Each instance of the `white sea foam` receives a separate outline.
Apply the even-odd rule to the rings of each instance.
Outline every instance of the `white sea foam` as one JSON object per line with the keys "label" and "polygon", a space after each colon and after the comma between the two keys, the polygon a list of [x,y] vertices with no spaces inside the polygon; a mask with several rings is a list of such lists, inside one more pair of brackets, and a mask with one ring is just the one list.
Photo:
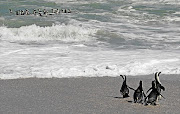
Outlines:
{"label": "white sea foam", "polygon": [[0,39],[2,39],[8,41],[46,41],[53,40],[69,42],[73,42],[86,41],[93,40],[93,34],[95,34],[97,30],[95,29],[87,28],[78,26],[70,25],[55,25],[48,27],[42,27],[35,25],[31,25],[29,26],[23,26],[19,28],[14,28],[0,27]]}
{"label": "white sea foam", "polygon": [[121,74],[136,76],[137,75],[147,75],[152,74],[155,72],[160,71],[164,74],[180,74],[180,67],[179,69],[180,61],[180,57],[178,52],[172,52],[140,50],[129,51],[117,50],[116,51],[110,50],[100,50],[95,47],[91,52],[89,47],[80,46],[79,48],[84,48],[84,50],[78,50],[73,46],[69,46],[64,44],[62,45],[57,45],[54,47],[50,46],[44,47],[23,47],[23,49],[18,49],[22,47],[17,46],[17,47],[9,45],[9,48],[6,47],[2,48],[0,58],[0,78],[3,79],[30,78],[28,77],[46,78],[50,78],[54,77],[58,78],[79,77],[83,76],[86,77],[98,77],[109,76],[113,77],[118,76]]}

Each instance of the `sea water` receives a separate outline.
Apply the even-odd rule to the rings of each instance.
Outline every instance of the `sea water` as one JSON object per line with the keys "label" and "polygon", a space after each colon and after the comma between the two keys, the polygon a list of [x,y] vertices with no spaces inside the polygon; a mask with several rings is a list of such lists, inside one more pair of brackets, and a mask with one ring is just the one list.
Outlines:
{"label": "sea water", "polygon": [[[57,77],[57,78],[72,77],[77,77],[81,76],[88,77],[119,76],[120,74],[125,75],[130,75],[134,76],[139,75],[148,75],[160,71],[164,74],[180,74],[180,0],[1,0],[0,3],[0,78],[3,79],[30,78],[28,77],[48,78]],[[34,9],[46,10],[50,13],[52,8],[55,9],[70,9],[72,13],[64,13],[60,12],[59,14],[42,16],[36,15],[16,15],[14,11],[27,9],[32,13]],[[9,9],[12,9],[13,13],[9,13]]]}

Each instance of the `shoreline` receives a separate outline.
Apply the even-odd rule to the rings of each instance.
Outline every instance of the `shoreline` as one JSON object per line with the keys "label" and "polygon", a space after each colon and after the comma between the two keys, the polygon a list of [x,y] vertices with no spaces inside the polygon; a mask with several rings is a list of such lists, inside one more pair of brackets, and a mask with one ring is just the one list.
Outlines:
{"label": "shoreline", "polygon": [[[138,113],[144,113],[148,114],[155,113],[161,114],[165,113],[169,113],[178,114],[180,111],[179,107],[180,105],[180,95],[179,97],[180,89],[180,75],[167,75],[161,74],[160,78],[162,85],[167,89],[164,91],[162,91],[162,95],[166,98],[159,100],[159,105],[155,106],[146,106],[139,104],[133,103],[133,91],[130,90],[130,97],[123,99],[119,92],[122,82],[122,77],[89,77],[67,78],[34,78],[20,79],[0,80],[0,113],[18,114],[22,113],[47,114],[45,113],[79,114],[79,113],[86,114],[90,114],[94,113],[97,114],[102,113],[109,114],[126,113],[131,114]],[[152,75],[145,76],[127,76],[127,83],[130,87],[137,88],[139,83],[139,79],[143,81],[143,88],[145,92],[151,87],[151,82],[155,77]]]}

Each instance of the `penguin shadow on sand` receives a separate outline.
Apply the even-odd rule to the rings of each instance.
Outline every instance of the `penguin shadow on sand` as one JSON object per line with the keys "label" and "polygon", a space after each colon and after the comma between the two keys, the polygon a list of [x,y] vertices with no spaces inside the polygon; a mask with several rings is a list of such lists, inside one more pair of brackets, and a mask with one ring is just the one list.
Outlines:
{"label": "penguin shadow on sand", "polygon": [[113,97],[112,95],[113,98],[118,99],[123,99],[123,97]]}

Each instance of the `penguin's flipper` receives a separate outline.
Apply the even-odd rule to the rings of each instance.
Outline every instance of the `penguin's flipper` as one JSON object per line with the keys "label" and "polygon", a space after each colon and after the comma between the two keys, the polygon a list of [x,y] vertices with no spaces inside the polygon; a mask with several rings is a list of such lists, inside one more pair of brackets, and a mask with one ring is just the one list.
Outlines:
{"label": "penguin's flipper", "polygon": [[165,98],[161,93],[160,95],[165,99]]}
{"label": "penguin's flipper", "polygon": [[152,87],[145,93],[147,94],[152,88]]}
{"label": "penguin's flipper", "polygon": [[135,89],[128,86],[127,85],[128,88],[135,91]]}
{"label": "penguin's flipper", "polygon": [[142,91],[145,98],[146,98],[146,96],[144,92],[145,91]]}
{"label": "penguin's flipper", "polygon": [[164,91],[165,91],[165,87],[161,85],[160,84],[160,88]]}

